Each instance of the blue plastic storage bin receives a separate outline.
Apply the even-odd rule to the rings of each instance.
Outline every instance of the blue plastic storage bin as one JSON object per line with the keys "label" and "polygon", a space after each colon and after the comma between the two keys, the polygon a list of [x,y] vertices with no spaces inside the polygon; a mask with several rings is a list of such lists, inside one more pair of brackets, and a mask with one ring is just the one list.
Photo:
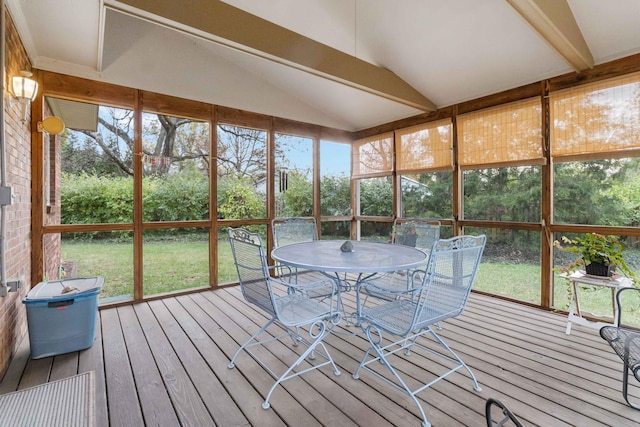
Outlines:
{"label": "blue plastic storage bin", "polygon": [[[52,356],[77,351],[91,347],[95,337],[95,327],[98,295],[104,283],[104,278],[100,276],[92,277],[61,280],[57,281],[41,282],[31,290],[22,302],[26,305],[31,355],[34,359]],[[63,293],[65,287],[71,291]]]}

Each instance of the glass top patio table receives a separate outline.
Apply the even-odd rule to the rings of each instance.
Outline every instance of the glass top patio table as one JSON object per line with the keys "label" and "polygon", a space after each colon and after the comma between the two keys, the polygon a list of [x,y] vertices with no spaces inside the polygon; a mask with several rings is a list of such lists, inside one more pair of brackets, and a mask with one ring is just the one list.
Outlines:
{"label": "glass top patio table", "polygon": [[281,263],[298,268],[327,272],[344,273],[372,274],[410,269],[425,265],[427,260],[427,255],[422,251],[413,247],[402,245],[362,241],[351,241],[354,250],[350,252],[342,252],[340,248],[345,240],[318,240],[316,241],[296,243],[275,248],[271,254],[273,259]]}

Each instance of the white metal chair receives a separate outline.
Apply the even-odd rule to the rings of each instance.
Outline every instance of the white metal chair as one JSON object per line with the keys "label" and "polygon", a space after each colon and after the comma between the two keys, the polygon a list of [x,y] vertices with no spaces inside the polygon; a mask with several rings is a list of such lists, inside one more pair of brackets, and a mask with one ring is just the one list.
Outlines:
{"label": "white metal chair", "polygon": [[434,242],[439,239],[441,223],[438,220],[418,218],[395,218],[393,228],[392,243],[397,244],[401,244],[418,248],[424,251],[431,251]]}
{"label": "white metal chair", "polygon": [[318,235],[316,222],[314,217],[287,217],[285,218],[276,218],[272,220],[272,231],[275,248],[289,244],[318,240]]}
{"label": "white metal chair", "polygon": [[[341,374],[322,340],[330,333],[341,318],[333,297],[337,295],[337,286],[333,280],[326,278],[322,281],[308,283],[304,285],[287,283],[270,276],[263,245],[259,234],[240,228],[228,228],[228,234],[243,296],[248,303],[256,305],[270,316],[269,321],[246,341],[236,352],[228,365],[230,369],[234,368],[237,357],[245,349],[276,381],[268,392],[262,407],[268,410],[270,397],[277,385],[286,380],[329,364],[333,367],[335,376]],[[305,349],[283,374],[277,375],[251,351],[252,347],[283,338],[290,338],[295,347],[300,342],[306,345]],[[319,287],[330,287],[332,291],[331,297],[322,302],[309,298],[307,291]],[[274,322],[285,328],[285,333],[274,337],[268,337],[261,341],[257,338]],[[308,355],[312,366],[298,371],[293,371]],[[317,355],[325,360],[320,363],[311,363]],[[306,332],[309,337],[305,338],[301,334]]]}
{"label": "white metal chair", "polygon": [[[421,250],[430,256],[434,243],[440,238],[440,222],[432,219],[412,218],[396,218],[394,222],[392,236],[392,244],[400,244],[415,247]],[[404,271],[383,275],[367,283],[363,288],[364,293],[368,296],[372,296],[386,300],[395,298],[397,292],[403,293],[411,286],[410,272]]]}
{"label": "white metal chair", "polygon": [[[313,241],[318,240],[318,234],[316,222],[314,217],[287,217],[285,218],[276,218],[272,220],[272,233],[274,241],[274,247],[278,247],[290,244]],[[294,268],[292,272],[295,283],[300,279],[308,281],[326,280],[327,276],[317,271],[313,271]],[[331,287],[319,287],[308,292],[309,296],[313,298],[326,298],[332,295],[332,291]]]}
{"label": "white metal chair", "polygon": [[[416,270],[411,274],[412,286],[398,298],[384,302],[376,301],[370,305],[362,308],[360,322],[370,344],[360,364],[353,375],[355,379],[359,378],[360,370],[364,368],[412,398],[418,407],[425,427],[430,425],[416,395],[420,392],[459,369],[464,368],[472,378],[476,392],[481,390],[474,374],[459,356],[437,335],[432,326],[444,320],[458,316],[464,311],[487,238],[482,236],[462,236],[436,241],[426,271]],[[392,366],[392,356],[399,357],[396,353],[402,350],[407,358],[414,347],[443,358],[455,366],[433,380],[425,383],[413,391],[403,379],[400,372]],[[440,345],[439,352],[418,343],[418,339],[427,333]],[[379,366],[381,362],[396,379],[388,379],[369,365]],[[393,342],[385,345],[384,333],[388,334]]]}

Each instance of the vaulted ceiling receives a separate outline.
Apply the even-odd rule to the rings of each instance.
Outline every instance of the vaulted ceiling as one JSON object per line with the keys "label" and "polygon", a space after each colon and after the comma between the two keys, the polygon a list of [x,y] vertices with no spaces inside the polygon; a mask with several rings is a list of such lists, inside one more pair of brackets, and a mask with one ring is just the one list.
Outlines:
{"label": "vaulted ceiling", "polygon": [[640,52],[640,0],[225,0],[193,0],[171,1],[145,0],[4,0],[35,68],[296,120],[352,131],[399,119],[596,65]]}

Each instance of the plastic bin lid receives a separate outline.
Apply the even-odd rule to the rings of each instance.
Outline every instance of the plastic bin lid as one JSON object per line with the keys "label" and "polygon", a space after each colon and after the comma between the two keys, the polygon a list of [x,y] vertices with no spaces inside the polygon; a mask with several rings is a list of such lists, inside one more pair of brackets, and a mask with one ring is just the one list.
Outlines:
{"label": "plastic bin lid", "polygon": [[[98,291],[102,288],[104,281],[103,276],[97,276],[93,277],[78,278],[44,282],[39,283],[37,286],[30,290],[24,300],[44,300],[77,295],[91,292]],[[72,289],[63,293],[65,287]]]}

